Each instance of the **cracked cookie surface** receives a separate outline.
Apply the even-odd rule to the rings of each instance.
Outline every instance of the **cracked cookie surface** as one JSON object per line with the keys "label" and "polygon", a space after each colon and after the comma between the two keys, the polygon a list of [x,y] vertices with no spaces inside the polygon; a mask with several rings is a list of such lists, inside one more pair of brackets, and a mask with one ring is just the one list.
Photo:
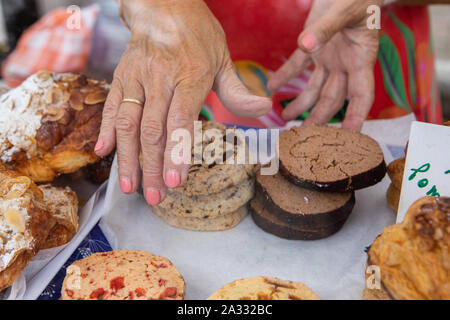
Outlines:
{"label": "cracked cookie surface", "polygon": [[383,153],[377,142],[371,138],[363,134],[332,127],[313,125],[309,126],[295,127],[282,133],[279,139],[280,167],[281,173],[293,183],[307,188],[328,191],[342,192],[364,188],[375,184],[383,178],[386,172]]}

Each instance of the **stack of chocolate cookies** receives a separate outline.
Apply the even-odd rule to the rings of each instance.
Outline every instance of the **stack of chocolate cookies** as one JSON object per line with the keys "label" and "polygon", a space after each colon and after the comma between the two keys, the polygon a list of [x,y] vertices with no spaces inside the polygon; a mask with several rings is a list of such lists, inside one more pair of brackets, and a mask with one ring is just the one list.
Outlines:
{"label": "stack of chocolate cookies", "polygon": [[[202,128],[202,150],[206,149],[210,144],[214,142],[219,133],[223,140],[223,153],[219,156],[221,161],[217,158],[211,163],[205,159],[199,164],[192,164],[189,170],[188,177],[185,183],[179,187],[169,190],[166,199],[157,206],[152,206],[152,211],[170,225],[185,229],[199,231],[217,231],[229,229],[235,226],[245,218],[248,213],[247,205],[254,195],[254,183],[255,165],[248,164],[227,164],[230,157],[234,157],[233,162],[236,162],[238,148],[244,148],[246,153],[248,153],[244,140],[235,129],[228,129],[222,124],[211,122],[204,122]],[[234,139],[226,139],[227,134],[232,134]],[[193,160],[197,156],[193,151]],[[209,135],[212,131],[216,135]],[[201,158],[206,154],[202,153]]]}
{"label": "stack of chocolate cookies", "polygon": [[324,238],[337,232],[345,223],[355,204],[355,195],[353,191],[371,186],[382,180],[386,172],[386,168],[383,153],[377,142],[366,135],[338,128],[313,125],[293,128],[282,133],[279,138],[279,150],[280,172],[272,176],[265,176],[258,173],[256,177],[256,195],[250,204],[250,210],[255,223],[265,231],[286,239],[311,240]]}

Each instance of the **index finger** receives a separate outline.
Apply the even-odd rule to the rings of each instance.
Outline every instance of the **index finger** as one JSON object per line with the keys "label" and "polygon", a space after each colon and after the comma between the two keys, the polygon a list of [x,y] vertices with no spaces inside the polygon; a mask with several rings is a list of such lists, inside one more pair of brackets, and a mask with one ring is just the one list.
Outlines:
{"label": "index finger", "polygon": [[268,89],[272,92],[279,90],[283,86],[290,80],[295,77],[301,74],[309,65],[311,61],[310,56],[305,53],[299,49],[296,49],[286,62],[272,75],[268,83]]}
{"label": "index finger", "polygon": [[183,159],[189,159],[189,164],[181,159],[174,159],[173,151],[175,147],[179,142],[173,140],[173,136],[179,128],[184,131],[192,143],[194,127],[194,121],[197,120],[203,103],[209,92],[212,83],[208,84],[206,79],[202,86],[194,88],[190,85],[181,84],[175,89],[167,117],[167,137],[164,160],[165,184],[170,188],[175,188],[184,182],[187,178],[191,158],[191,148],[185,148],[184,150],[188,149],[189,155],[183,154]]}

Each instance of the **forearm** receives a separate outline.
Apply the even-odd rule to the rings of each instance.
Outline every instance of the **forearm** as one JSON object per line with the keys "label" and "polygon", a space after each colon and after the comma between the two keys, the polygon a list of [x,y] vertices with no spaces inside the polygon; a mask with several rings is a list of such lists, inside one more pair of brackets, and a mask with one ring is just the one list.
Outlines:
{"label": "forearm", "polygon": [[200,19],[204,18],[205,11],[209,11],[203,0],[117,0],[120,7],[121,17],[124,23],[133,33],[145,31],[151,25],[155,26],[155,23],[159,23],[162,25],[166,25],[168,21],[163,21],[170,18],[179,19]]}

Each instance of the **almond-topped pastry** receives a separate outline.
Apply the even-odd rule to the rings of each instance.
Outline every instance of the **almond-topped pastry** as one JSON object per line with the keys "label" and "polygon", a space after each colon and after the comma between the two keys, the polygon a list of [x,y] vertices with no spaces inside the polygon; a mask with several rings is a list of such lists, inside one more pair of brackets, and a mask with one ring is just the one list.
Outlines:
{"label": "almond-topped pastry", "polygon": [[49,184],[41,185],[39,187],[43,193],[45,206],[50,213],[54,223],[45,242],[41,247],[41,249],[51,248],[63,245],[71,240],[78,230],[78,199],[75,192],[68,187],[63,188],[55,187]]}
{"label": "almond-topped pastry", "polygon": [[378,266],[380,270],[381,284],[380,289],[364,289],[364,299],[433,300],[450,300],[450,197],[444,197],[437,198],[431,197],[425,197],[416,201],[408,210],[403,222],[385,228],[383,232],[374,242],[368,251],[367,265],[372,266]]}
{"label": "almond-topped pastry", "polygon": [[29,178],[12,171],[0,170],[0,291],[10,286],[19,276],[28,263],[34,256],[46,239],[53,223],[50,214],[46,209],[43,199],[43,193]]}
{"label": "almond-topped pastry", "polygon": [[0,97],[0,159],[8,169],[14,169],[30,177],[36,182],[51,182],[59,173],[72,173],[87,165],[99,161],[93,150],[99,133],[104,103],[108,93],[109,87],[106,83],[93,80],[79,74],[58,74],[44,71],[31,76],[18,87],[9,91]]}

